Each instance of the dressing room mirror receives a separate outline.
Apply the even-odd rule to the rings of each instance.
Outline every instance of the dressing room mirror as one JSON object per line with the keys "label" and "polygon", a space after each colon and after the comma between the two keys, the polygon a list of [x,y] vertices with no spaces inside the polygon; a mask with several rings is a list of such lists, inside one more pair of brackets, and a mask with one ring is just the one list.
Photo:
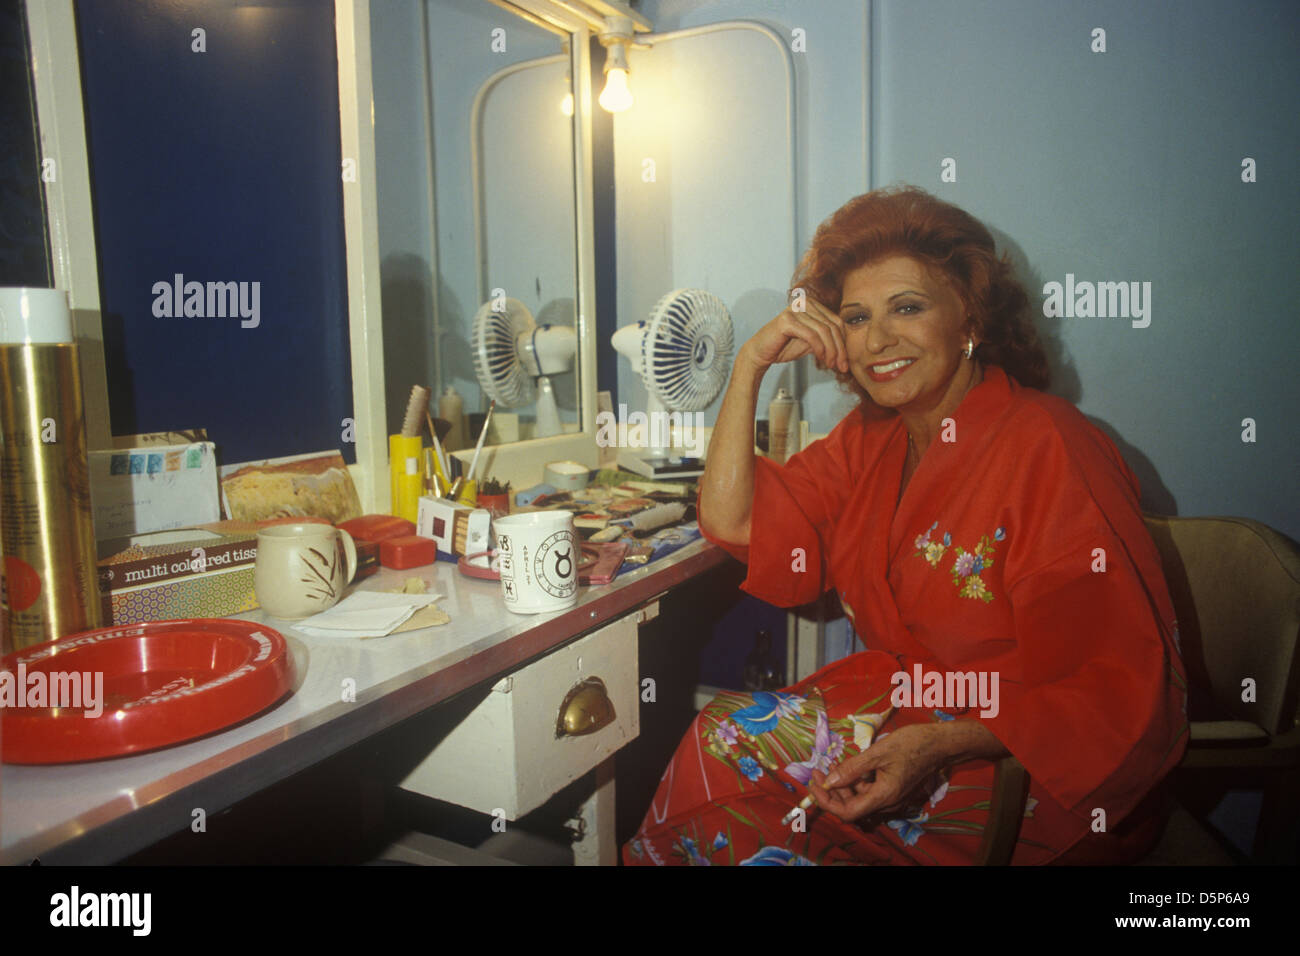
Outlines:
{"label": "dressing room mirror", "polygon": [[[421,3],[371,3],[370,7],[387,421],[390,432],[399,429],[412,384],[431,386],[435,413],[448,385],[462,397],[466,416],[485,411],[491,396],[476,372],[475,314],[485,305],[495,309],[497,330],[526,328],[518,302],[537,327],[552,327],[532,340],[545,360],[560,434],[580,432],[583,421],[582,347],[578,333],[579,271],[572,34],[518,8],[485,0],[425,0]],[[501,379],[500,391],[534,394],[516,408],[498,400],[493,433],[502,442],[531,439],[546,431],[547,414],[538,407],[545,387],[522,362],[517,370],[498,347],[492,373]]]}

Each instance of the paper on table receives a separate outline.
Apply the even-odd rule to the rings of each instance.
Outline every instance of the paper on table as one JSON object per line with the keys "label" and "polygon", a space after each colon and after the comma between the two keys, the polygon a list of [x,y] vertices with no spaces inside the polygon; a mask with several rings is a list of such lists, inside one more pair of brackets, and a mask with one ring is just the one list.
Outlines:
{"label": "paper on table", "polygon": [[398,594],[370,591],[359,591],[346,598],[333,608],[297,623],[295,627],[307,634],[320,637],[348,637],[352,638],[389,634],[411,617],[417,610],[443,598],[437,594]]}

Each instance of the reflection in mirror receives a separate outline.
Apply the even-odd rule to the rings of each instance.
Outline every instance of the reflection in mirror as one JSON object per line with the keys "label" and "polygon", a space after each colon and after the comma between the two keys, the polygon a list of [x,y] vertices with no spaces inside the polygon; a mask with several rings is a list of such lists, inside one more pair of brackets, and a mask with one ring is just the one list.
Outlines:
{"label": "reflection in mirror", "polygon": [[[460,394],[467,414],[484,411],[492,397],[498,400],[492,436],[505,441],[580,430],[576,321],[576,235],[569,39],[484,0],[425,0],[424,4],[380,3],[370,4],[388,427],[397,431],[412,384],[434,388],[433,411],[448,386]],[[473,444],[474,434],[452,437],[454,448]]]}

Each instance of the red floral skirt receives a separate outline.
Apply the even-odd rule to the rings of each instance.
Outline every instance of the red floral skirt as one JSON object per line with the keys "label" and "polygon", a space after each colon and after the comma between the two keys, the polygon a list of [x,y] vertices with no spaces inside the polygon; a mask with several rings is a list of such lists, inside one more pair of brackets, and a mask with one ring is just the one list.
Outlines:
{"label": "red floral skirt", "polygon": [[[813,768],[824,772],[900,726],[955,719],[939,709],[903,708],[890,712],[891,678],[898,668],[897,660],[883,652],[864,652],[839,660],[785,691],[719,694],[701,713],[675,752],[637,835],[622,850],[627,865],[726,865],[971,864],[976,858],[988,819],[995,764],[987,760],[972,760],[940,771],[918,788],[905,806],[850,824],[816,807],[789,816],[805,795]],[[1039,864],[1051,861],[1088,832],[1087,822],[1067,812],[1032,784],[1013,864]]]}

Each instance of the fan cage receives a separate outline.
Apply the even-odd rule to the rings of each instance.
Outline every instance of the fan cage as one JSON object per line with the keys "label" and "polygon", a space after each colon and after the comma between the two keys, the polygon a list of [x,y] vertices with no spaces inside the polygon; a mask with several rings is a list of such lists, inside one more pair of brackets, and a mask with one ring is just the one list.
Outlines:
{"label": "fan cage", "polygon": [[733,344],[732,324],[728,310],[720,298],[704,290],[684,289],[669,293],[657,303],[648,322],[642,345],[643,379],[647,388],[667,409],[675,411],[697,411],[709,406],[725,384],[730,370]]}
{"label": "fan cage", "polygon": [[524,367],[516,352],[517,337],[531,330],[535,324],[526,306],[514,299],[507,299],[505,311],[494,311],[490,302],[481,307],[474,317],[473,330],[475,372],[480,384],[489,397],[505,407],[514,408],[529,404],[534,400],[536,391],[533,378]]}

